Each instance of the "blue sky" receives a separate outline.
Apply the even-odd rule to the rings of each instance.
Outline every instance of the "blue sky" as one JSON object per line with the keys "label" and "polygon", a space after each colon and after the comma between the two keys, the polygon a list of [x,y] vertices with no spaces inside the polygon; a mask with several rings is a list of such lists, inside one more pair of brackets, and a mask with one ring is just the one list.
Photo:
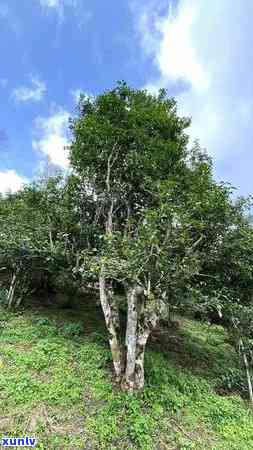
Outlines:
{"label": "blue sky", "polygon": [[19,188],[22,182],[34,178],[47,160],[59,167],[66,169],[68,164],[65,146],[68,140],[67,124],[69,115],[74,114],[76,98],[80,90],[93,95],[114,86],[116,81],[123,79],[135,87],[144,87],[154,92],[161,87],[166,87],[170,95],[176,96],[180,114],[192,115],[191,140],[198,139],[214,158],[216,177],[232,183],[241,195],[253,193],[252,170],[253,154],[251,148],[253,137],[252,119],[253,115],[253,30],[252,26],[253,2],[249,0],[242,2],[233,2],[233,9],[230,0],[127,0],[123,1],[79,0],[0,0],[0,99],[0,191]]}

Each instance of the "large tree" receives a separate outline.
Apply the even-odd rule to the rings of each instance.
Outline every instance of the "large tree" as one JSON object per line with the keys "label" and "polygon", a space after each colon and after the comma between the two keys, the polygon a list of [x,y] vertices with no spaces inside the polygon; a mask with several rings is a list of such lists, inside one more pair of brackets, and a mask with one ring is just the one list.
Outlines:
{"label": "large tree", "polygon": [[[101,231],[100,243],[94,254],[85,258],[86,267],[98,272],[101,303],[105,318],[116,376],[125,389],[143,388],[144,379],[144,351],[149,334],[160,318],[162,301],[170,304],[186,297],[187,288],[198,272],[204,255],[221,237],[229,217],[229,188],[214,183],[210,161],[197,145],[191,153],[187,149],[188,138],[185,132],[190,123],[190,119],[178,117],[175,99],[168,99],[163,89],[156,97],[144,91],[131,89],[124,83],[119,83],[116,88],[93,99],[81,97],[79,107],[79,116],[71,121],[73,138],[70,150],[70,156],[73,168],[96,205],[96,221]],[[127,316],[125,346],[121,342],[122,334],[118,303],[113,291],[114,281],[122,283],[126,291]]]}

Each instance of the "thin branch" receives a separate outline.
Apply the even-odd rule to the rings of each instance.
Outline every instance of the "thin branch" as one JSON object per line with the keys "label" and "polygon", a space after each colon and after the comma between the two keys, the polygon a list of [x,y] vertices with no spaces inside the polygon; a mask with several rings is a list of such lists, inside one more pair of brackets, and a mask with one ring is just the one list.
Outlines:
{"label": "thin branch", "polygon": [[191,253],[198,245],[204,238],[204,236],[202,235],[198,238],[197,242],[196,240],[188,250],[187,248],[187,254]]}

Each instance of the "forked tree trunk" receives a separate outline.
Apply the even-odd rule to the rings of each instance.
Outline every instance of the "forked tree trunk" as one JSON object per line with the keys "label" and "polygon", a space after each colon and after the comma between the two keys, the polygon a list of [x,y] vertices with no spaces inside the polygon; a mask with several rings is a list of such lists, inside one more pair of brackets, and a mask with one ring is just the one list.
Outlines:
{"label": "forked tree trunk", "polygon": [[122,389],[132,392],[135,387],[135,379],[136,357],[137,331],[137,322],[138,318],[137,307],[137,298],[136,285],[127,288],[127,323],[125,340],[126,350],[126,364],[125,373],[124,377],[122,381]]}
{"label": "forked tree trunk", "polygon": [[106,284],[106,280],[103,274],[103,270],[101,270],[99,281],[100,296],[100,300],[104,315],[105,319],[106,326],[109,333],[109,342],[112,355],[113,363],[117,381],[120,381],[122,374],[123,370],[122,365],[122,351],[120,343],[118,336],[118,332],[120,328],[119,320],[119,316],[117,306],[113,303],[112,294],[110,290]]}
{"label": "forked tree trunk", "polygon": [[[109,340],[116,377],[121,383],[121,387],[130,392],[136,389],[141,389],[144,385],[144,357],[147,340],[153,325],[150,319],[150,314],[147,310],[147,320],[145,320],[145,315],[143,310],[144,306],[143,289],[142,290],[142,299],[138,294],[138,289],[136,284],[127,288],[127,323],[125,340],[126,350],[123,362],[123,353],[118,336],[118,332],[120,328],[118,309],[108,288],[104,274],[102,265],[99,279],[100,293],[100,300],[104,315],[107,328],[109,332]],[[108,203],[107,208],[107,215],[105,227],[106,235],[108,236],[112,235],[113,229],[113,219],[115,212],[114,208],[116,200],[111,189],[111,172],[118,155],[117,142],[108,157],[107,163],[106,184],[106,191]],[[148,286],[148,297],[150,292],[150,280]]]}
{"label": "forked tree trunk", "polygon": [[120,327],[118,308],[114,300],[110,287],[106,281],[102,268],[99,279],[100,293],[100,299],[109,335],[109,341],[112,355],[113,363],[117,381],[121,383],[121,388],[129,393],[143,388],[145,379],[144,368],[144,361],[146,345],[151,332],[158,322],[158,315],[154,310],[150,309],[150,303],[145,304],[143,292],[137,285],[131,285],[126,287],[127,295],[127,322],[125,340],[126,352],[123,352],[120,342],[118,334]]}

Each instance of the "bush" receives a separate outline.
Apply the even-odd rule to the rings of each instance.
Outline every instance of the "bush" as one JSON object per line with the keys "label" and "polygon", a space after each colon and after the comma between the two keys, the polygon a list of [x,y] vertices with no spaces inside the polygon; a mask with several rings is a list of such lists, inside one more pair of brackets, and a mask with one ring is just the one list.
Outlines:
{"label": "bush", "polygon": [[225,375],[222,376],[218,385],[218,389],[223,390],[229,393],[238,393],[242,395],[243,397],[247,397],[248,395],[247,384],[245,378],[245,376],[242,370],[235,368],[230,368]]}
{"label": "bush", "polygon": [[78,322],[76,323],[70,323],[65,325],[64,328],[63,334],[67,337],[77,337],[81,336],[84,332],[84,327],[83,322]]}

